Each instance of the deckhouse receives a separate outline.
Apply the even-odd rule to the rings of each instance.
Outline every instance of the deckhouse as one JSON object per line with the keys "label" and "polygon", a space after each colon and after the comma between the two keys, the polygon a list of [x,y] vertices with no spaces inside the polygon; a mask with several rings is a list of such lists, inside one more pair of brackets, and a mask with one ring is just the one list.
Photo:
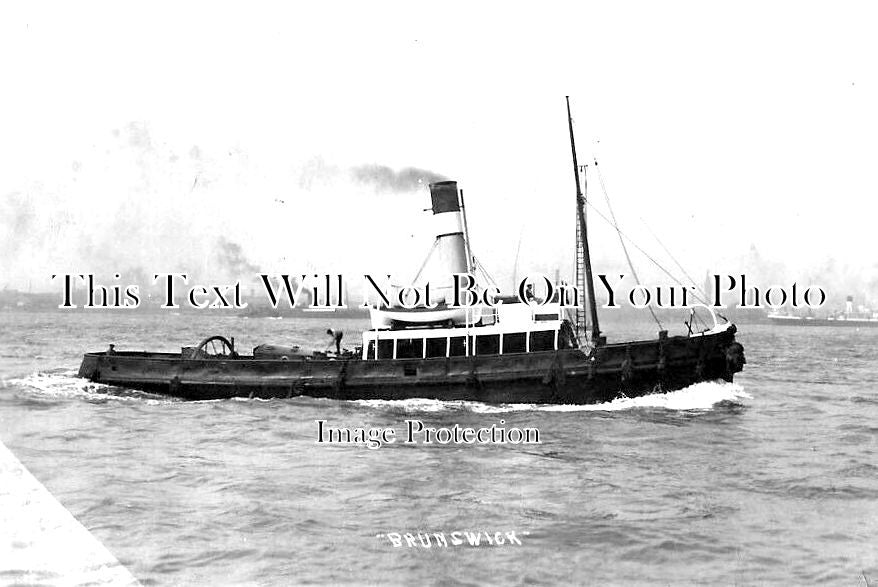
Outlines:
{"label": "deckhouse", "polygon": [[367,360],[402,359],[413,358],[421,359],[511,354],[578,348],[571,321],[564,316],[568,309],[556,302],[539,305],[531,305],[517,300],[513,303],[505,302],[493,308],[475,307],[468,310],[464,324],[454,324],[449,320],[446,326],[426,325],[415,322],[394,321],[389,329],[386,323],[386,312],[372,310],[372,330],[363,332],[362,359]]}

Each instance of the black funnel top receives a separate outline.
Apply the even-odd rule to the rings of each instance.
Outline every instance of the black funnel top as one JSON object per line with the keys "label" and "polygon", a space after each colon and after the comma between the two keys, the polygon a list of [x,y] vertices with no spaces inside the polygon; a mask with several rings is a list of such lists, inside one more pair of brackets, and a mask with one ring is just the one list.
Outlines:
{"label": "black funnel top", "polygon": [[430,184],[429,186],[431,194],[432,204],[432,209],[434,214],[458,211],[460,210],[457,183],[456,181],[443,181]]}

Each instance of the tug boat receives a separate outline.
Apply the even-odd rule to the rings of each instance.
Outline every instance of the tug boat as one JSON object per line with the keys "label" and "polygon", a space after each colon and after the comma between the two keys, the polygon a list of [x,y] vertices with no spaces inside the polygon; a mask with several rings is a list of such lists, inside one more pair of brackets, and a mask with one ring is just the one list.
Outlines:
{"label": "tug boat", "polygon": [[[413,398],[494,403],[559,404],[586,404],[680,389],[701,381],[719,380],[730,381],[746,362],[741,344],[735,341],[736,325],[720,321],[708,307],[714,323],[701,331],[671,337],[662,329],[654,340],[609,343],[599,328],[587,235],[586,217],[568,100],[567,110],[576,189],[577,238],[575,286],[582,292],[581,303],[570,305],[565,292],[544,301],[525,296],[503,298],[496,306],[459,307],[446,298],[430,309],[383,305],[370,309],[371,328],[363,333],[359,348],[333,356],[281,345],[260,345],[250,354],[238,354],[233,339],[211,335],[195,347],[183,347],[180,353],[116,351],[112,344],[108,351],[85,353],[78,376],[100,383],[169,395],[189,400],[221,399],[234,397],[289,398],[303,395],[345,400],[366,399],[396,400]],[[418,277],[439,285],[437,292],[449,292],[440,282],[454,274],[472,275],[479,267],[470,249],[463,195],[453,180],[429,184],[436,238]]]}

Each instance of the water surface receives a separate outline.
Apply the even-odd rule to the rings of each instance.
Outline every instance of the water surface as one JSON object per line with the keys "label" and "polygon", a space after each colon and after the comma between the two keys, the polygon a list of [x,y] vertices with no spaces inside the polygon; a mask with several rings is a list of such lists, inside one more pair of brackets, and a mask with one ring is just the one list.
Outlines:
{"label": "water surface", "polygon": [[[116,313],[0,313],[0,438],[50,491],[145,584],[265,584],[365,582],[672,584],[865,584],[878,582],[878,330],[743,326],[739,335],[749,362],[734,384],[703,383],[682,391],[595,406],[495,406],[464,402],[343,402],[310,398],[189,402],[89,383],[74,376],[82,353],[115,343],[120,350],[178,350],[214,333],[235,336],[240,349],[268,342],[324,347],[325,320],[255,319],[199,314],[143,316]],[[316,445],[317,419],[347,427],[404,427],[405,419],[419,419],[429,426],[536,427],[542,442],[537,445],[386,445],[375,451],[360,445]],[[394,548],[384,533],[515,530],[522,545],[439,548]],[[351,344],[359,322],[342,323]]]}

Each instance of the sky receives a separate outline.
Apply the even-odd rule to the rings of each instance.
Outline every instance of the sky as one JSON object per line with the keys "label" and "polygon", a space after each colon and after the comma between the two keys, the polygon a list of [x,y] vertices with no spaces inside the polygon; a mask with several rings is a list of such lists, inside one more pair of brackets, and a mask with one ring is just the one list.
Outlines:
{"label": "sky", "polygon": [[[185,271],[217,283],[262,272],[387,273],[411,278],[430,248],[428,178],[456,179],[464,191],[474,252],[503,286],[525,271],[567,272],[572,264],[574,190],[564,97],[571,97],[580,163],[599,162],[600,175],[623,231],[662,264],[680,274],[664,247],[692,275],[747,272],[764,284],[819,283],[833,294],[878,298],[878,259],[875,252],[878,75],[875,9],[865,2],[609,3],[407,3],[104,3],[3,4],[0,23],[0,287],[60,292],[51,274],[94,272],[108,281],[116,271],[133,284],[156,272]],[[612,230],[592,211],[590,233],[597,272],[615,270],[623,258]],[[606,215],[604,194],[593,164],[588,174],[588,199]],[[648,280],[668,279],[644,262],[641,270]]]}

